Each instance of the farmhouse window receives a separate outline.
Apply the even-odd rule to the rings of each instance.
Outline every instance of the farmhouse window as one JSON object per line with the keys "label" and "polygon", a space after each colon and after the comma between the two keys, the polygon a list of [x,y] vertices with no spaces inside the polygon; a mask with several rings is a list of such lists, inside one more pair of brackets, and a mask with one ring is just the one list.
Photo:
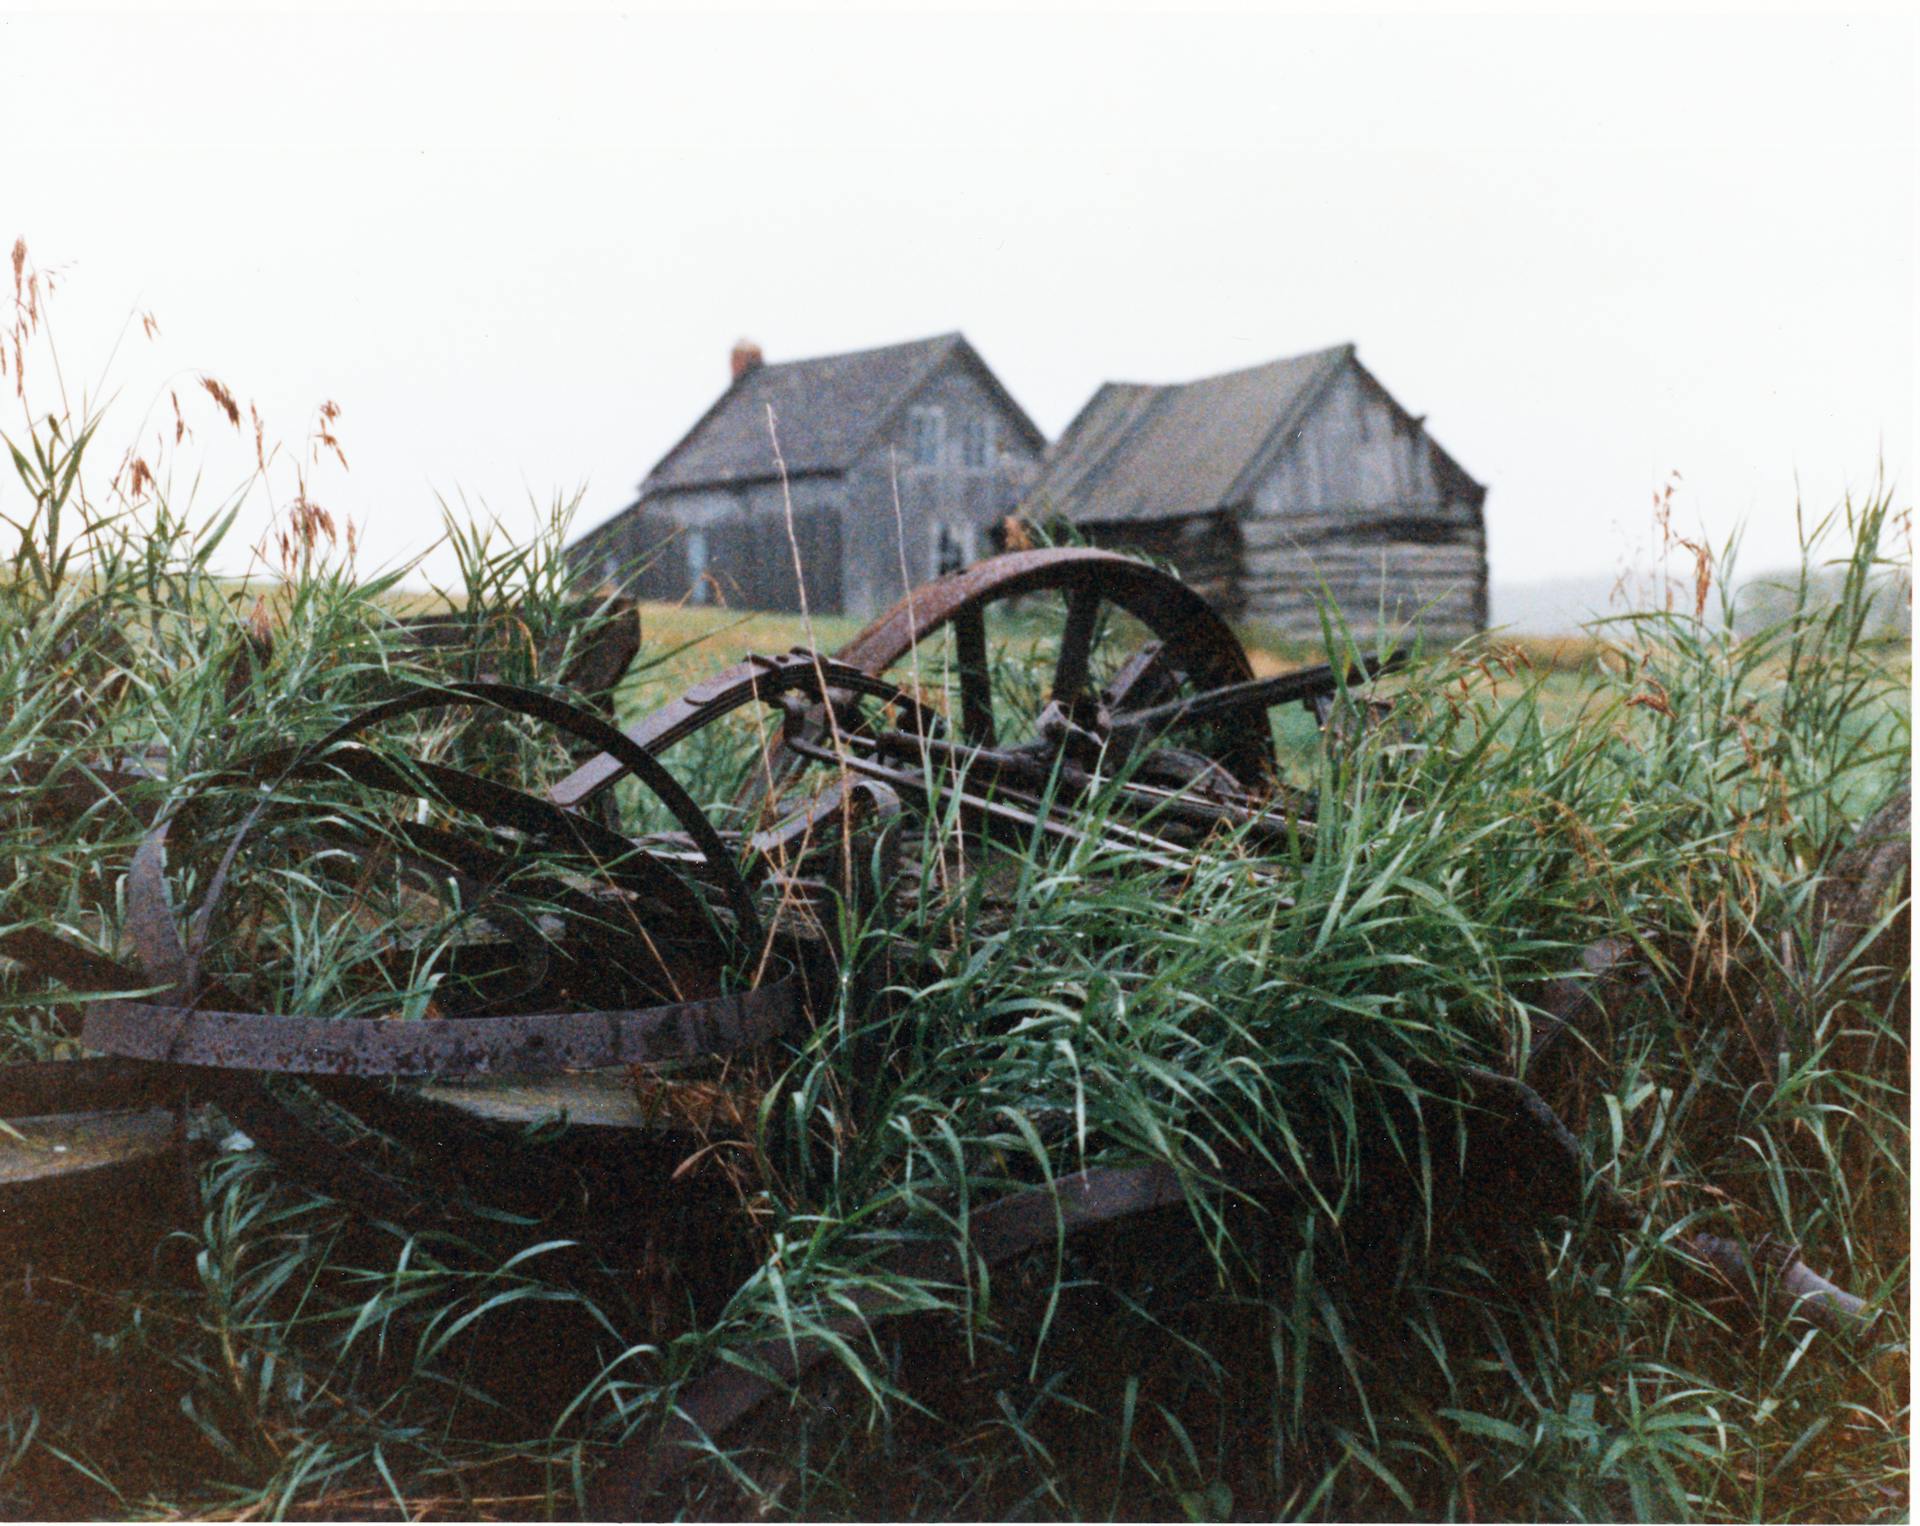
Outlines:
{"label": "farmhouse window", "polygon": [[994,442],[994,425],[991,419],[974,416],[966,421],[963,448],[963,463],[969,469],[984,469],[992,463]]}
{"label": "farmhouse window", "polygon": [[910,417],[910,460],[916,465],[937,466],[940,462],[944,438],[944,412],[939,406],[913,408]]}

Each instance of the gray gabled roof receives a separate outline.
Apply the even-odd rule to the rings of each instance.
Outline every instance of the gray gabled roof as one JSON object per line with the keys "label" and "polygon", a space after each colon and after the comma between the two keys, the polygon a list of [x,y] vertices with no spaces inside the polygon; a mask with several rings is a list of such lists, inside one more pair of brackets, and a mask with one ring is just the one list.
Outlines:
{"label": "gray gabled roof", "polygon": [[845,354],[757,366],[735,380],[693,428],[659,462],[640,487],[642,499],[660,492],[763,480],[780,475],[766,413],[770,404],[777,422],[780,453],[789,477],[841,472],[850,468],[918,391],[952,360],[974,367],[1037,451],[1045,439],[961,334],[957,333]]}
{"label": "gray gabled roof", "polygon": [[1294,432],[1329,383],[1355,356],[1354,346],[1347,344],[1181,385],[1104,384],[1072,422],[1046,460],[1027,497],[1030,512],[1087,524],[1183,517],[1217,511],[1248,498],[1260,469]]}

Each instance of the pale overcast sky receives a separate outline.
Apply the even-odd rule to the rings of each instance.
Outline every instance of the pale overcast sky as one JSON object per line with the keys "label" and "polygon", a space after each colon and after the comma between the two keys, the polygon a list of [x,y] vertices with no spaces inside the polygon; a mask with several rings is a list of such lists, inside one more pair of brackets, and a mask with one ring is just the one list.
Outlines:
{"label": "pale overcast sky", "polygon": [[1103,380],[1181,381],[1344,340],[1490,491],[1487,513],[1495,583],[1610,572],[1646,530],[1651,493],[1678,470],[1681,514],[1719,537],[1744,520],[1749,571],[1791,558],[1795,491],[1815,510],[1886,469],[1910,502],[1915,394],[1915,35],[1910,19],[999,16],[0,17],[0,232],[62,275],[53,315],[68,381],[97,377],[128,314],[151,310],[161,338],[131,333],[112,363],[109,440],[151,439],[180,387],[212,499],[243,459],[186,387],[211,372],[295,442],[318,401],[337,400],[350,473],[317,473],[314,496],[360,520],[376,561],[409,555],[436,533],[435,493],[482,501],[514,527],[529,523],[528,501],[584,488],[580,527],[608,516],[723,387],[731,342],[751,335],[774,361],[962,329],[1051,438]]}

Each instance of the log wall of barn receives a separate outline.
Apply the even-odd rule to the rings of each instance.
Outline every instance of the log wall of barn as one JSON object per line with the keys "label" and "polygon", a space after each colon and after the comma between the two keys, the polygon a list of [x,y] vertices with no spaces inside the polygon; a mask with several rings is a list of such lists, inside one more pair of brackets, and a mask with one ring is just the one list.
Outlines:
{"label": "log wall of barn", "polygon": [[1318,599],[1330,592],[1355,635],[1371,635],[1383,621],[1392,631],[1416,622],[1429,640],[1449,642],[1486,628],[1487,574],[1482,490],[1436,450],[1429,436],[1355,365],[1338,376],[1290,446],[1258,485],[1240,524],[1242,558],[1239,614],[1305,638],[1319,635]]}

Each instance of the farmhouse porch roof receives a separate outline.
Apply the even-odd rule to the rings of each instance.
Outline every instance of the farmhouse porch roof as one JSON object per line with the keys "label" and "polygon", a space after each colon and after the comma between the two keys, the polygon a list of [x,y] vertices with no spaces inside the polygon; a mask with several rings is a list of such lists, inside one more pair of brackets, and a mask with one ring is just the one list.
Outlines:
{"label": "farmhouse porch roof", "polygon": [[[1038,449],[1045,440],[961,333],[956,333],[849,353],[755,366],[740,374],[693,428],[665,455],[641,485],[642,498],[666,491],[758,481],[779,476],[781,458],[790,477],[843,472],[852,466],[920,389],[952,360],[973,367]],[[777,459],[767,415],[772,408],[780,446]]]}

